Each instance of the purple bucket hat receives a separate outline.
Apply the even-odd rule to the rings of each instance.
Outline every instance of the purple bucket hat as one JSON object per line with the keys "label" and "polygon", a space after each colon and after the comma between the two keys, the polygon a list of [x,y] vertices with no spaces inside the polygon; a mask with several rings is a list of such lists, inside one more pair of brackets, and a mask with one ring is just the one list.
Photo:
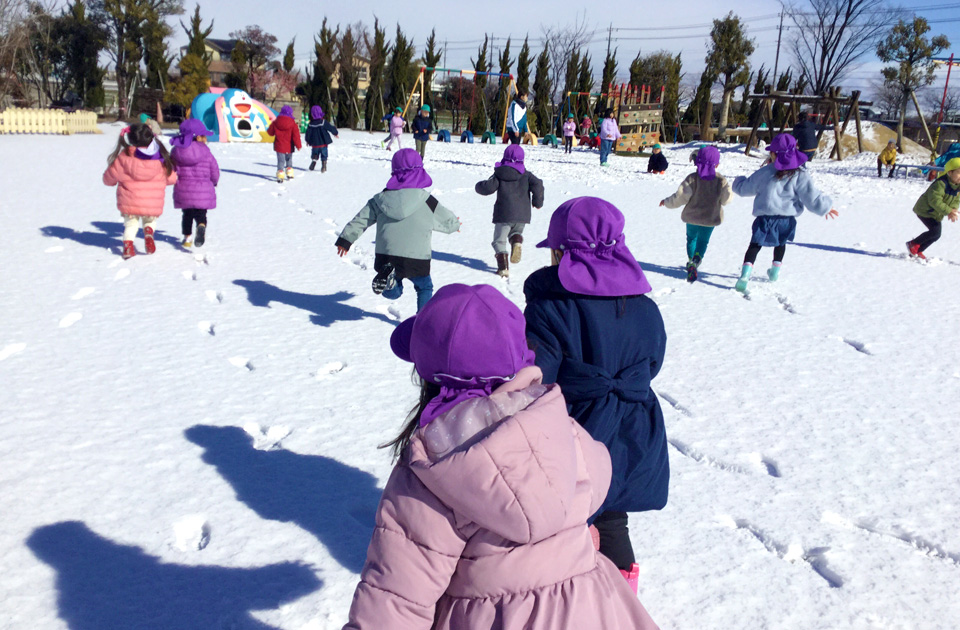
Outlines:
{"label": "purple bucket hat", "polygon": [[440,385],[441,393],[428,403],[421,416],[421,427],[465,400],[489,395],[498,386],[511,380],[522,368],[534,365],[535,354],[527,347],[525,318],[519,308],[490,285],[475,285],[451,284],[441,288],[417,315],[402,322],[394,331],[390,341],[391,349],[402,360],[414,363],[416,371],[425,381]]}
{"label": "purple bucket hat", "polygon": [[171,145],[185,148],[191,144],[196,136],[211,136],[215,133],[210,131],[201,120],[195,119],[186,119],[179,126],[179,134],[171,139]]}
{"label": "purple bucket hat", "polygon": [[767,148],[767,151],[776,153],[776,158],[774,162],[775,169],[779,171],[790,170],[798,168],[804,164],[808,159],[807,155],[797,150],[797,145],[796,138],[790,134],[784,133],[776,136]]}
{"label": "purple bucket hat", "polygon": [[324,117],[324,113],[320,105],[311,106],[310,115],[312,119],[320,119]]}
{"label": "purple bucket hat", "polygon": [[521,175],[525,173],[524,158],[524,151],[520,146],[512,144],[505,149],[502,161],[495,163],[495,167],[507,166],[518,171]]}
{"label": "purple bucket hat", "polygon": [[412,188],[425,188],[432,185],[432,178],[424,171],[422,160],[418,152],[410,148],[398,150],[392,157],[392,176],[386,186],[386,190],[396,190]]}
{"label": "purple bucket hat", "polygon": [[287,116],[293,119],[293,108],[289,105],[284,105],[281,109],[279,113],[280,116]]}
{"label": "purple bucket hat", "polygon": [[697,168],[697,171],[700,178],[707,181],[715,179],[716,175],[716,168],[719,163],[720,157],[720,153],[716,146],[705,146],[698,151],[694,162]]}
{"label": "purple bucket hat", "polygon": [[641,267],[626,245],[623,230],[625,223],[624,215],[612,204],[602,199],[593,197],[579,197],[567,201],[558,207],[551,218],[547,239],[536,245],[562,251],[563,256],[559,264],[559,279],[564,288],[574,293],[605,297],[637,295],[648,293],[652,289]]}

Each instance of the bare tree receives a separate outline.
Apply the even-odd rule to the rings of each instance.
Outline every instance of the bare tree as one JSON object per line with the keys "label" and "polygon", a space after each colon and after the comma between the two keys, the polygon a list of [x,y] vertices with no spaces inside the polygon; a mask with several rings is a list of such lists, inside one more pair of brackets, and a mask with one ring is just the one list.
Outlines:
{"label": "bare tree", "polygon": [[937,87],[933,87],[922,90],[921,99],[925,110],[930,116],[933,121],[937,121],[941,108],[942,103],[943,109],[944,121],[950,121],[954,118],[960,116],[960,88],[955,88],[947,91],[944,96],[944,89]]}
{"label": "bare tree", "polygon": [[558,100],[558,91],[564,87],[568,62],[574,53],[584,48],[592,39],[596,30],[588,23],[586,11],[582,15],[578,15],[573,23],[563,26],[541,26],[542,39],[550,54],[550,84],[552,88],[550,95],[551,107],[551,117],[556,118],[555,110],[558,101],[562,100],[562,94]]}
{"label": "bare tree", "polygon": [[864,56],[873,54],[878,42],[899,16],[899,12],[876,0],[809,0],[809,4],[794,4],[786,7],[786,14],[793,23],[793,35],[789,43],[789,48],[802,75],[806,77],[809,88],[814,94],[824,94],[827,89],[838,84],[860,65]]}
{"label": "bare tree", "polygon": [[26,44],[26,31],[22,27],[26,16],[27,8],[27,0],[0,0],[0,107],[4,106],[11,95],[23,92],[15,67],[20,53]]}
{"label": "bare tree", "polygon": [[893,119],[900,110],[906,98],[902,91],[894,85],[888,83],[881,78],[872,82],[873,103],[882,112],[885,119]]}

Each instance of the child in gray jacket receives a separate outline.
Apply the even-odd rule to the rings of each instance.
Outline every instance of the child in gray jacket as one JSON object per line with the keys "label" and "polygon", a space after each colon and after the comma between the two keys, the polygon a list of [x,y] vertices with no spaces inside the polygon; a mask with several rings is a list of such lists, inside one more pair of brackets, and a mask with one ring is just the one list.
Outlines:
{"label": "child in gray jacket", "polygon": [[687,176],[676,193],[660,202],[660,206],[672,209],[685,206],[680,217],[686,225],[686,242],[688,259],[686,267],[688,282],[695,282],[698,277],[698,269],[706,250],[713,231],[723,220],[723,206],[730,202],[732,194],[730,185],[726,179],[715,171],[720,159],[719,150],[714,146],[705,146],[693,154],[692,159],[698,171]]}
{"label": "child in gray jacket", "polygon": [[397,300],[403,293],[402,279],[408,278],[416,289],[418,312],[433,295],[433,284],[430,275],[430,266],[432,254],[432,232],[437,231],[449,234],[460,230],[460,220],[424,189],[432,185],[432,180],[423,168],[422,160],[416,151],[408,148],[399,150],[392,158],[392,176],[384,190],[373,197],[344,228],[336,242],[338,255],[342,257],[369,226],[375,223],[377,228],[374,268],[377,273],[372,283],[373,293],[382,294],[386,299]]}
{"label": "child in gray jacket", "polygon": [[544,190],[542,181],[524,167],[524,150],[518,145],[511,145],[506,148],[502,161],[495,164],[495,171],[491,177],[476,184],[475,189],[476,193],[487,196],[497,192],[497,197],[494,207],[493,221],[495,225],[493,246],[498,267],[498,276],[509,277],[509,263],[519,263],[522,255],[523,229],[531,220],[531,205],[538,209],[542,208],[544,201]]}

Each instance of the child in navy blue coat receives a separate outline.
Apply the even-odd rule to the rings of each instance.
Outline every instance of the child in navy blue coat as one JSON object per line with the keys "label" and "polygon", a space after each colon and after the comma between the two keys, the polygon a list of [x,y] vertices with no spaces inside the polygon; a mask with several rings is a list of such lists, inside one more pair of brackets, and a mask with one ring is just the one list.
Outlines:
{"label": "child in navy blue coat", "polygon": [[338,137],[338,131],[335,126],[325,119],[323,109],[317,104],[310,109],[311,120],[306,131],[306,142],[311,148],[311,162],[309,169],[314,171],[318,157],[322,160],[321,165],[321,173],[327,171],[328,147],[332,142],[332,137]]}
{"label": "child in navy blue coat", "polygon": [[657,304],[643,294],[652,290],[641,268],[623,241],[624,216],[615,206],[599,198],[582,197],[566,201],[552,215],[547,239],[537,246],[551,248],[553,265],[532,273],[525,282],[527,337],[543,375],[543,384],[558,383],[563,391],[570,415],[609,450],[612,461],[612,480],[606,499],[592,519],[599,533],[599,550],[614,562],[635,589],[639,573],[627,528],[627,512],[663,509],[667,501],[669,473],[665,427],[660,404],[650,385],[662,365],[667,337]]}

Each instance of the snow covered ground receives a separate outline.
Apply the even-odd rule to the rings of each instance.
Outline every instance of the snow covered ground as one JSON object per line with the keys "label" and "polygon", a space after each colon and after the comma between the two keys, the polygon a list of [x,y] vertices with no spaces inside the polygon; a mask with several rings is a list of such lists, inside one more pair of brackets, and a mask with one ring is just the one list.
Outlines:
{"label": "snow covered ground", "polygon": [[[270,145],[212,145],[223,171],[217,210],[211,211],[207,246],[189,253],[179,249],[179,215],[168,199],[155,254],[123,261],[115,192],[99,182],[119,127],[105,126],[103,136],[1,136],[0,150],[0,463],[0,627],[74,630],[268,628],[319,630],[338,628],[345,621],[381,489],[392,467],[387,452],[376,447],[394,436],[416,396],[408,366],[390,353],[387,340],[397,321],[416,311],[413,290],[394,303],[372,294],[373,229],[341,260],[333,247],[336,233],[389,177],[389,157],[374,134],[344,132],[332,148],[329,173],[305,172],[282,187],[271,180],[275,162]],[[547,204],[528,228],[524,259],[506,282],[493,275],[491,200],[474,194],[473,184],[490,174],[503,146],[429,143],[427,164],[439,199],[463,219],[461,233],[435,236],[434,282],[491,283],[522,306],[522,281],[549,258],[531,246],[544,236],[551,210],[574,195],[601,195],[625,211],[629,246],[644,266],[666,323],[669,343],[664,368],[654,383],[667,420],[673,483],[666,510],[632,516],[631,531],[641,568],[641,599],[663,629],[948,629],[960,620],[960,482],[956,423],[960,398],[960,229],[948,222],[926,265],[905,259],[904,242],[922,230],[911,209],[925,181],[876,179],[874,154],[810,165],[817,184],[834,197],[839,220],[800,217],[797,242],[788,248],[780,283],[755,280],[748,300],[732,289],[750,235],[750,199],[734,199],[715,234],[696,285],[684,282],[684,228],[678,212],[657,207],[689,171],[689,145],[665,150],[672,166],[665,176],[647,176],[645,159],[615,158],[602,170],[595,152],[533,148],[526,164],[546,182]],[[730,176],[750,173],[761,161],[725,147],[719,171]],[[767,248],[756,265],[761,279],[772,252]]]}

